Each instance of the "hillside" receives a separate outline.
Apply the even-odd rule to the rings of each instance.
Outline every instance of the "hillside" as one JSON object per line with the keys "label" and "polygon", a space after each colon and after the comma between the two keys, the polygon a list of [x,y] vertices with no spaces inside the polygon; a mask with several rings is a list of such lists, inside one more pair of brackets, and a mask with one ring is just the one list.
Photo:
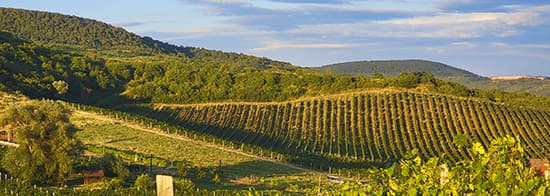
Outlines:
{"label": "hillside", "polygon": [[[390,146],[389,139],[397,136],[387,136],[385,144],[369,144],[371,149],[380,149],[375,152],[358,152],[360,141],[352,145],[347,142],[356,140],[334,135],[314,144],[296,140],[297,135],[316,135],[310,132],[299,133],[306,127],[320,129],[309,122],[325,122],[325,136],[333,133],[352,134],[347,128],[362,124],[366,127],[365,122],[346,119],[356,115],[342,111],[353,110],[349,104],[363,103],[362,109],[354,108],[360,116],[366,112],[377,111],[370,119],[379,128],[371,127],[372,131],[390,130],[411,132],[440,130],[445,126],[447,131],[497,130],[514,135],[519,128],[514,125],[497,128],[483,128],[484,119],[472,119],[477,115],[464,116],[460,125],[419,124],[443,118],[434,114],[435,106],[427,105],[428,100],[445,105],[450,104],[438,98],[457,100],[455,104],[471,104],[462,100],[472,99],[489,104],[488,108],[502,104],[512,105],[516,108],[535,109],[543,114],[550,110],[550,98],[538,97],[529,95],[469,89],[459,84],[436,79],[430,74],[410,73],[397,78],[339,75],[293,66],[289,64],[251,56],[198,49],[190,55],[158,51],[149,54],[127,55],[114,48],[109,55],[95,52],[100,50],[84,50],[74,53],[80,47],[94,48],[87,41],[77,42],[73,44],[57,41],[53,37],[66,34],[72,29],[61,29],[45,36],[49,39],[39,39],[33,36],[40,35],[42,30],[29,30],[30,36],[25,36],[24,30],[14,34],[4,31],[0,33],[1,46],[0,51],[0,89],[18,91],[35,98],[51,98],[109,106],[137,103],[177,103],[242,102],[266,102],[259,104],[245,104],[232,109],[224,104],[218,104],[220,118],[229,118],[231,123],[247,123],[221,126],[246,135],[248,131],[268,130],[267,128],[253,129],[249,126],[259,127],[267,125],[253,124],[259,121],[267,123],[258,111],[248,114],[249,109],[239,109],[240,107],[255,108],[265,107],[259,111],[268,110],[270,116],[276,115],[287,124],[279,124],[277,129],[286,139],[273,147],[277,150],[293,147],[298,152],[320,157],[336,155],[347,158],[352,157],[362,161],[381,162],[397,159],[414,146],[411,142],[405,147],[398,145],[399,150],[380,148]],[[73,35],[84,40],[94,39],[106,32],[116,31],[128,36],[112,37],[107,39],[122,39],[131,35],[122,29],[91,20],[70,16],[40,12],[11,9],[3,9],[11,17],[20,16],[31,23],[57,26],[55,21],[79,26]],[[414,63],[418,66],[427,63],[442,76],[453,77],[457,74],[464,78],[478,77],[462,70],[453,69],[437,63],[421,61],[404,61],[400,64]],[[353,96],[339,95],[325,99],[324,95],[365,90],[376,89],[386,93],[389,88],[392,95],[371,95],[367,93],[361,102]],[[202,128],[196,131],[201,132],[210,113],[204,113],[205,116],[179,119],[188,123],[189,129]],[[253,133],[262,140],[243,141],[255,145],[270,141],[281,142],[277,135],[266,136],[261,133]],[[505,107],[502,116],[490,117],[494,122],[487,125],[496,125],[513,118],[507,115],[512,108]],[[442,149],[453,149],[441,146],[436,150],[424,149],[422,156],[426,157],[443,153]],[[548,127],[544,120],[528,126],[525,131],[540,131],[542,127]],[[309,121],[304,111],[311,113],[325,112],[325,117]],[[489,140],[477,133],[465,132],[474,139],[485,141]],[[397,115],[394,119],[410,119],[406,126],[401,122],[394,122],[392,115]],[[231,116],[232,112],[243,112],[237,122]],[[28,24],[5,23],[16,29]],[[149,46],[130,44],[123,47],[142,48]],[[53,45],[58,44],[76,48],[66,50]],[[35,18],[39,16],[57,19],[44,21]],[[306,105],[315,105],[317,111],[305,109]],[[409,113],[402,111],[418,111],[406,117],[398,115]],[[247,121],[248,116],[256,116],[257,120]],[[486,107],[473,102],[473,108]],[[455,114],[461,114],[462,108],[455,108]],[[419,143],[417,147],[432,148]],[[336,107],[321,109],[321,102],[326,102],[322,107]],[[90,31],[94,34],[78,35]],[[449,142],[451,137],[439,141]],[[456,160],[463,155],[454,154]],[[65,82],[65,86],[53,85]],[[208,132],[219,137],[226,136]],[[205,111],[214,112],[205,106]],[[394,100],[391,107],[388,100]],[[305,97],[313,97],[310,102]],[[441,134],[434,132],[426,135]],[[221,124],[209,124],[215,127]],[[432,146],[439,146],[434,141]],[[309,159],[305,156],[298,159]],[[363,131],[368,129],[356,128]]]}
{"label": "hillside", "polygon": [[480,76],[476,74],[441,63],[423,60],[387,60],[383,61],[361,61],[340,63],[321,66],[313,69],[321,71],[331,71],[338,74],[361,75],[365,75],[372,76],[377,73],[392,77],[395,77],[404,72],[431,72],[435,77],[443,79],[448,81],[460,83],[472,88],[489,89],[497,89],[512,92],[524,92],[542,96],[550,96],[550,80],[540,80],[540,78],[533,78],[525,77],[513,78],[506,80],[492,80],[491,78]]}
{"label": "hillside", "polygon": [[0,30],[7,31],[13,34],[18,38],[43,44],[53,45],[57,48],[68,49],[72,52],[82,53],[89,52],[110,56],[146,56],[163,54],[171,54],[190,58],[209,59],[214,59],[227,61],[244,60],[243,64],[259,68],[275,67],[282,68],[290,67],[288,63],[274,61],[264,58],[256,57],[248,55],[191,47],[178,46],[156,40],[149,37],[143,37],[127,31],[125,29],[102,22],[90,19],[48,12],[18,9],[0,7]]}
{"label": "hillside", "polygon": [[330,70],[334,73],[340,74],[361,75],[373,75],[377,73],[394,77],[404,72],[431,72],[435,77],[442,78],[467,78],[472,80],[475,79],[483,79],[482,77],[473,73],[449,66],[441,63],[423,60],[388,60],[386,61],[363,61],[349,62],[327,65],[315,68],[316,69],[322,71]]}
{"label": "hillside", "polygon": [[[80,110],[74,106],[70,121],[76,125],[77,131],[73,134],[82,142],[85,152],[81,155],[88,160],[90,155],[97,156],[107,153],[114,154],[124,159],[130,170],[131,179],[144,172],[150,163],[153,167],[153,172],[157,174],[168,174],[173,176],[178,180],[184,178],[189,179],[197,188],[209,191],[218,191],[223,190],[235,193],[253,187],[259,190],[274,190],[289,193],[311,193],[316,191],[319,184],[318,177],[321,173],[316,172],[251,154],[230,147],[192,139],[178,135],[167,134],[165,130],[161,130],[125,120],[112,117],[108,115]],[[203,178],[197,178],[193,172],[181,177],[177,169],[177,165],[183,165],[192,171],[199,170],[209,171],[216,170],[222,173],[220,183],[215,183],[210,180],[210,176]],[[6,106],[23,103],[29,98],[0,91],[0,114]],[[323,189],[330,189],[335,188],[333,184],[323,179]],[[0,150],[0,157],[5,152]],[[44,105],[49,103],[45,100]]]}
{"label": "hillside", "polygon": [[113,26],[93,20],[72,16],[69,17],[61,14],[38,11],[32,11],[19,9],[5,8],[0,8],[0,29],[12,32],[24,39],[49,43],[62,44],[76,46],[81,46],[102,49],[110,49],[115,48],[129,50],[134,48],[142,50],[148,48],[142,38],[121,28]]}
{"label": "hillside", "polygon": [[368,92],[316,97],[288,102],[266,103],[224,103],[180,105],[169,105],[157,104],[149,111],[142,109],[142,114],[179,125],[188,129],[233,141],[246,143],[295,156],[294,162],[319,168],[324,168],[340,166],[349,167],[353,165],[364,167],[370,164],[382,164],[401,159],[409,150],[418,149],[421,156],[425,158],[444,154],[451,160],[457,161],[470,156],[467,152],[452,144],[457,135],[463,135],[486,146],[491,139],[508,135],[518,137],[524,145],[527,153],[530,157],[541,157],[550,156],[550,138],[548,137],[550,128],[550,112],[524,109],[490,102],[449,96],[401,91],[370,91]]}
{"label": "hillside", "polygon": [[[9,110],[1,119],[4,139],[24,146],[16,148],[0,148],[0,191],[14,195],[155,195],[153,175],[165,173],[174,177],[175,195],[298,195],[421,195],[426,194],[525,195],[549,193],[550,185],[525,165],[525,159],[550,157],[550,97],[471,88],[495,88],[544,94],[550,87],[547,80],[528,78],[492,80],[436,62],[417,60],[352,62],[312,69],[255,56],[190,47],[177,46],[144,37],[96,20],[47,12],[0,8],[0,110],[34,98],[33,107]],[[55,170],[35,163],[41,160],[64,163],[64,171],[55,184],[37,184],[25,174],[19,175],[17,169],[38,177]],[[112,174],[97,183],[80,187],[83,172],[100,171]],[[68,149],[74,144],[73,152],[56,154],[74,156],[62,160],[42,149]],[[19,113],[26,117],[38,116],[20,123],[13,123]],[[74,136],[81,141],[67,145],[61,139]],[[32,170],[19,167],[19,163],[34,166]],[[50,116],[60,116],[61,121],[48,120]],[[52,109],[36,107],[51,105],[58,105]],[[63,130],[54,135],[48,130]],[[448,170],[449,178],[442,176]]]}
{"label": "hillside", "polygon": [[[119,154],[128,154],[132,156],[122,156],[130,159],[129,162],[136,162],[135,157],[143,162],[138,164],[146,164],[149,154],[153,154],[155,158],[154,165],[156,173],[167,173],[177,177],[176,164],[183,164],[190,168],[197,168],[201,170],[211,170],[215,167],[222,174],[221,183],[214,183],[207,179],[196,178],[191,173],[187,176],[178,176],[191,179],[199,189],[220,190],[246,190],[250,187],[254,187],[259,190],[281,190],[287,192],[303,193],[312,192],[318,184],[317,180],[319,173],[309,171],[287,164],[244,153],[242,151],[210,143],[164,133],[155,128],[151,128],[91,112],[77,111],[70,117],[80,130],[74,135],[86,145],[88,150],[95,152],[99,149],[108,149]],[[323,186],[328,188],[333,186],[323,179]],[[289,184],[299,185],[301,189],[290,188]],[[263,177],[264,181],[258,179]]]}
{"label": "hillside", "polygon": [[546,79],[542,80],[538,78],[520,78],[516,79],[500,80],[491,79],[490,81],[470,82],[464,83],[469,86],[474,88],[493,89],[499,89],[504,91],[521,93],[523,92],[543,96],[550,97],[550,80]]}

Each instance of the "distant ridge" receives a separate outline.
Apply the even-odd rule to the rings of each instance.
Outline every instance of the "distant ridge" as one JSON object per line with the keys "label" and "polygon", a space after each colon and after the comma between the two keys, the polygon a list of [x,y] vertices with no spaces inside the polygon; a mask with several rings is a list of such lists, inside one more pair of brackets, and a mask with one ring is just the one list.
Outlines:
{"label": "distant ridge", "polygon": [[494,76],[489,78],[492,80],[515,80],[526,79],[543,80],[547,80],[548,78],[544,76],[528,76],[520,75],[518,76]]}
{"label": "distant ridge", "polygon": [[359,61],[331,64],[316,68],[317,70],[324,71],[331,69],[333,73],[357,75],[372,75],[376,73],[391,76],[396,76],[404,72],[430,72],[436,77],[444,78],[453,77],[462,77],[476,79],[481,79],[483,77],[465,70],[460,69],[441,63],[430,61],[413,59],[411,60],[387,60],[365,61]]}
{"label": "distant ridge", "polygon": [[371,76],[377,73],[394,77],[404,72],[431,72],[435,77],[443,79],[448,81],[460,83],[469,87],[485,89],[498,89],[513,92],[525,92],[542,96],[550,96],[550,80],[544,76],[506,76],[484,77],[465,70],[457,68],[441,63],[424,60],[382,60],[378,61],[358,61],[341,63],[326,65],[314,69],[321,71],[326,71],[330,70],[334,73],[338,74],[361,75],[367,75]]}

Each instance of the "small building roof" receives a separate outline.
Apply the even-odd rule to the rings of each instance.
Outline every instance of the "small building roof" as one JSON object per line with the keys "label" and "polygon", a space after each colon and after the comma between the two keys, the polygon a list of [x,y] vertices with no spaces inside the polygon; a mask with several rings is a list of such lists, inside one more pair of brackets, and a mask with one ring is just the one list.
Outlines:
{"label": "small building roof", "polygon": [[82,176],[87,177],[104,177],[104,171],[102,170],[97,170],[93,171],[84,171],[82,172]]}

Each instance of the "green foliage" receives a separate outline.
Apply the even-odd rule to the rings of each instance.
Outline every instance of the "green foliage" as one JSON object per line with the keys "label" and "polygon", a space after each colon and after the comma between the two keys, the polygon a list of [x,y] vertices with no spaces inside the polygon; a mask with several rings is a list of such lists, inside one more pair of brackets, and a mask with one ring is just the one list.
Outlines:
{"label": "green foliage", "polygon": [[322,71],[331,69],[335,73],[340,74],[363,75],[376,75],[382,74],[394,77],[400,75],[401,73],[414,72],[427,72],[432,73],[435,77],[442,78],[456,77],[459,78],[480,79],[481,77],[470,72],[452,67],[441,63],[423,60],[390,60],[386,61],[363,61],[349,62],[327,65],[315,68]]}
{"label": "green foliage", "polygon": [[177,168],[179,176],[182,177],[186,177],[188,173],[190,168],[189,167],[191,166],[187,166],[189,165],[182,163],[184,162],[181,162],[177,164]]}
{"label": "green foliage", "polygon": [[69,91],[69,86],[65,81],[59,80],[58,81],[54,81],[52,84],[52,85],[56,90],[58,93],[59,94],[63,95],[63,94],[67,93],[68,89]]}
{"label": "green foliage", "polygon": [[129,175],[129,171],[127,167],[125,165],[122,159],[112,154],[108,153],[102,155],[104,156],[99,160],[99,164],[100,168],[104,171],[106,177],[115,177],[122,180],[126,179]]}
{"label": "green foliage", "polygon": [[138,153],[130,151],[123,151],[112,148],[106,147],[99,147],[91,145],[85,145],[85,149],[88,151],[95,153],[102,154],[110,154],[106,156],[111,157],[111,155],[112,155],[119,158],[119,159],[123,159],[129,161],[138,162],[142,163],[147,164],[151,163],[156,166],[166,166],[170,164],[167,160],[161,159],[157,157],[153,157],[149,154]]}
{"label": "green foliage", "polygon": [[[330,70],[337,74],[364,75],[378,77],[382,74],[391,77],[397,77],[402,73],[425,72],[431,73],[436,77],[444,80],[462,84],[470,88],[491,89],[497,89],[510,92],[516,92],[520,93],[525,92],[536,95],[543,96],[550,96],[550,81],[547,77],[545,80],[533,79],[503,80],[492,80],[489,78],[480,76],[473,73],[440,63],[422,60],[390,60],[386,61],[366,61],[348,62],[322,66],[314,69],[321,71]],[[451,86],[446,86],[442,88],[448,88],[443,92],[449,92],[453,91],[451,82]],[[454,92],[455,95],[462,94],[459,92]]]}
{"label": "green foliage", "polygon": [[140,174],[136,179],[134,185],[135,188],[139,190],[150,190],[154,188],[155,187],[155,183],[153,179],[147,174]]}
{"label": "green foliage", "polygon": [[413,88],[417,86],[420,82],[419,78],[413,73],[402,73],[398,76],[397,77],[396,82],[398,87],[409,88]]}
{"label": "green foliage", "polygon": [[[370,91],[309,98],[285,102],[259,103],[228,103],[169,105],[161,104],[132,109],[131,111],[182,127],[187,130],[208,136],[209,142],[216,138],[257,147],[250,150],[257,154],[327,171],[331,168],[359,168],[393,163],[405,156],[407,151],[418,149],[418,153],[423,159],[444,154],[454,162],[470,157],[469,153],[462,150],[468,146],[469,140],[480,142],[485,146],[489,146],[489,141],[501,134],[520,135],[523,143],[529,147],[526,153],[530,157],[544,157],[550,155],[549,145],[544,136],[550,123],[547,119],[549,112],[510,107],[491,102],[450,96],[401,91]],[[276,152],[284,156],[275,156],[269,152]],[[527,131],[519,127],[528,127]]]}
{"label": "green foliage", "polygon": [[93,20],[76,17],[70,17],[61,14],[6,8],[0,8],[0,29],[11,31],[24,38],[49,43],[55,43],[75,45],[81,45],[94,48],[111,48],[115,47],[123,49],[128,49],[138,47],[144,47],[140,37],[134,34],[128,32],[121,28],[116,27],[103,23],[98,22]]}
{"label": "green foliage", "polygon": [[220,172],[218,169],[213,169],[211,172],[212,177],[212,181],[215,183],[220,183],[222,179]]}
{"label": "green foliage", "polygon": [[533,171],[525,167],[525,155],[518,139],[509,136],[492,140],[488,149],[484,149],[478,142],[470,149],[473,153],[472,160],[463,160],[448,169],[445,158],[431,158],[425,162],[418,156],[413,156],[406,158],[386,169],[371,170],[371,178],[374,182],[364,184],[358,183],[351,183],[344,186],[343,193],[354,193],[358,192],[362,194],[375,195],[462,195],[466,194],[481,195],[544,195],[549,193],[550,184],[541,177],[536,177]]}
{"label": "green foliage", "polygon": [[106,179],[104,182],[105,189],[110,190],[116,190],[123,189],[124,187],[124,180],[119,178],[114,178],[110,179]]}
{"label": "green foliage", "polygon": [[71,111],[58,102],[51,102],[45,105],[45,102],[32,101],[25,104],[12,106],[7,109],[0,117],[0,127],[10,127],[9,130],[14,133],[16,142],[20,146],[17,148],[10,148],[7,153],[3,158],[2,163],[3,167],[13,175],[18,177],[25,183],[42,184],[51,185],[64,183],[65,178],[71,173],[73,161],[79,156],[80,151],[78,141],[71,135],[75,130],[74,126],[69,122],[69,116]]}
{"label": "green foliage", "polygon": [[0,41],[3,47],[0,47],[0,58],[6,59],[0,67],[0,81],[8,90],[15,91],[20,91],[31,97],[40,98],[44,97],[49,98],[55,98],[62,97],[80,100],[84,100],[91,95],[104,91],[117,91],[117,82],[105,67],[103,60],[96,57],[83,56],[66,53],[20,40],[14,37],[9,33],[0,31]]}
{"label": "green foliage", "polygon": [[198,179],[204,179],[208,177],[209,173],[207,168],[197,167],[194,168],[195,173],[195,177]]}
{"label": "green foliage", "polygon": [[179,179],[177,178],[173,180],[174,188],[175,190],[184,191],[191,191],[195,190],[195,185],[191,180],[183,178]]}
{"label": "green foliage", "polygon": [[[199,49],[188,49],[189,54],[185,56],[174,54],[160,54],[132,57],[118,57],[125,55],[115,53],[110,56],[97,56],[98,52],[90,51],[77,54],[61,51],[55,48],[21,40],[6,32],[0,32],[0,39],[0,58],[3,62],[0,68],[0,80],[7,89],[13,91],[18,90],[31,97],[61,98],[86,103],[99,103],[107,105],[116,105],[130,101],[162,103],[194,103],[230,100],[235,101],[282,101],[307,96],[313,96],[372,88],[384,88],[391,87],[416,88],[422,91],[440,93],[468,97],[480,97],[525,107],[549,109],[550,98],[535,97],[530,95],[516,95],[490,91],[472,90],[458,84],[436,79],[430,74],[421,72],[404,74],[396,79],[379,77],[351,76],[317,72],[310,69],[295,67],[289,64],[246,55]],[[65,81],[68,85],[66,93],[62,94],[64,88],[55,81]]]}

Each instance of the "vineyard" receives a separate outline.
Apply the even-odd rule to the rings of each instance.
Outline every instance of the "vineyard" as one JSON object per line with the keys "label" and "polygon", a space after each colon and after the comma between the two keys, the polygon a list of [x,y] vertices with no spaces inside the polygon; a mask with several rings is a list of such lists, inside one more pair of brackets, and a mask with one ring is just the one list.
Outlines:
{"label": "vineyard", "polygon": [[27,98],[21,95],[19,95],[11,94],[0,91],[0,111],[4,109],[5,108],[9,107],[9,106],[20,102],[27,101]]}
{"label": "vineyard", "polygon": [[[459,148],[452,143],[455,136],[464,135],[474,141],[481,142],[486,148],[492,139],[509,135],[519,138],[524,146],[528,157],[550,157],[550,112],[524,109],[478,100],[441,95],[412,92],[383,91],[381,92],[367,92],[312,98],[287,102],[271,103],[224,103],[185,105],[169,105],[157,104],[148,115],[206,135],[211,135],[231,141],[258,146],[277,152],[305,157],[322,157],[352,163],[385,163],[399,160],[404,154],[413,149],[418,149],[420,156],[427,158],[445,154],[451,162],[472,156],[466,150]],[[314,161],[305,164],[313,166]],[[324,165],[314,165],[318,168]]]}

